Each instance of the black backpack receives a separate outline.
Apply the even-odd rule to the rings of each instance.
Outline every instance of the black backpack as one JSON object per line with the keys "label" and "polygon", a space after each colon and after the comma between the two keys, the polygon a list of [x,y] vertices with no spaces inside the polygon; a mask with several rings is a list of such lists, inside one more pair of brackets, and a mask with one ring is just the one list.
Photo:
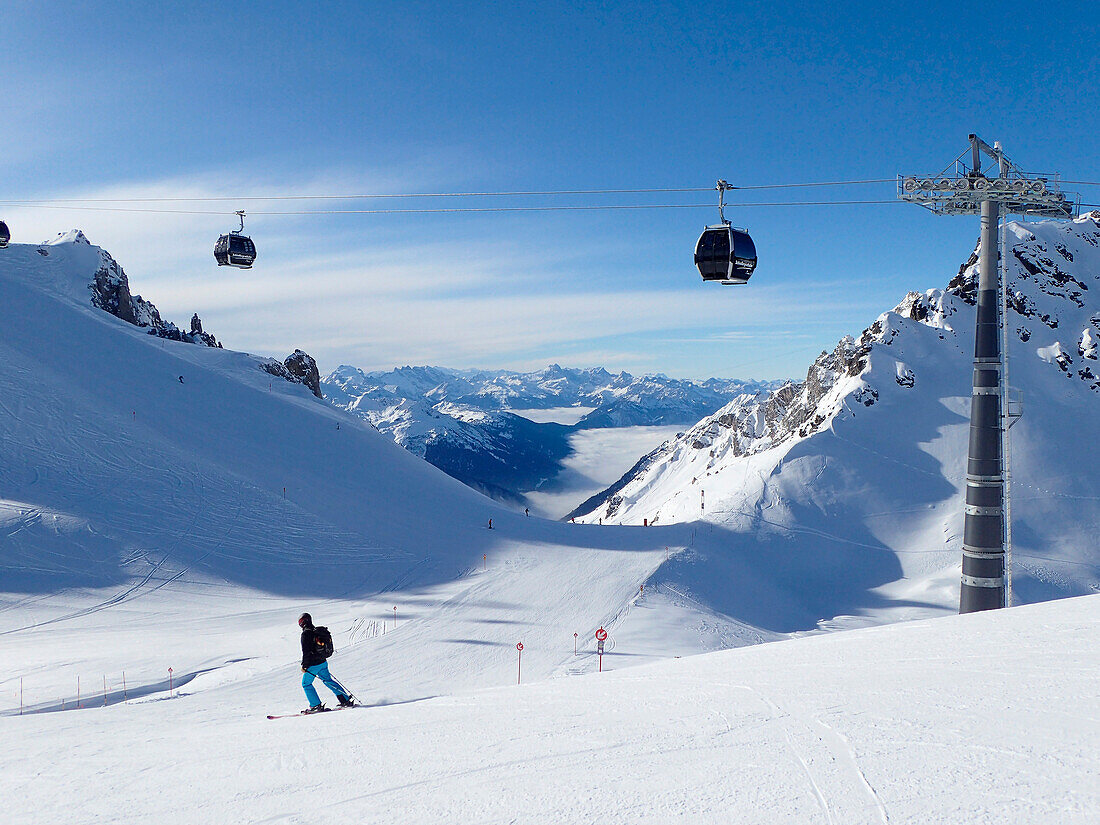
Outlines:
{"label": "black backpack", "polygon": [[319,626],[314,629],[314,639],[317,653],[324,659],[329,658],[334,652],[334,647],[331,634],[327,627]]}

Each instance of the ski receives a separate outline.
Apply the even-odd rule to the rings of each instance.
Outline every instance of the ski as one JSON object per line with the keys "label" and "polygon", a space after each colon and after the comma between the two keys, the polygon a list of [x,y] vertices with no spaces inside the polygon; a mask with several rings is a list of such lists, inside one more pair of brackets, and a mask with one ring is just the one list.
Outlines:
{"label": "ski", "polygon": [[314,715],[318,713],[327,712],[335,709],[327,707],[317,711],[307,711],[305,710],[289,714],[273,715],[268,715],[267,719],[278,719],[302,716]]}
{"label": "ski", "polygon": [[271,715],[267,715],[267,719],[271,720],[313,715],[319,713],[337,711],[346,708],[362,708],[367,706],[356,702],[355,704],[344,706],[338,706],[331,708],[326,707],[319,711],[307,712],[309,711],[301,711],[287,714]]}

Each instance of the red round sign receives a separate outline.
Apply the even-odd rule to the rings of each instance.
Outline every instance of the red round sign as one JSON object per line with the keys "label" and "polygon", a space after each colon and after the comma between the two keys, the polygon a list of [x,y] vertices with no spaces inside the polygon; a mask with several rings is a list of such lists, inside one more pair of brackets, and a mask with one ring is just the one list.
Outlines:
{"label": "red round sign", "polygon": [[607,631],[601,627],[596,633],[596,640],[603,641],[607,639]]}
{"label": "red round sign", "polygon": [[517,650],[523,651],[524,647],[522,643],[522,642],[516,644]]}

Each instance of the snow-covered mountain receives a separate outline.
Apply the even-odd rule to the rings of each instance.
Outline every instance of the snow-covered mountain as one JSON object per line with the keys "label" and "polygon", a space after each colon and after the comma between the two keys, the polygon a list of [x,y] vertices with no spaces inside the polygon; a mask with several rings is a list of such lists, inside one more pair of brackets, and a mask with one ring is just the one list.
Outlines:
{"label": "snow-covered mountain", "polygon": [[[512,513],[419,460],[358,419],[263,371],[263,358],[154,335],[92,303],[101,250],[68,240],[44,249],[16,244],[0,252],[0,631],[4,646],[0,722],[18,745],[0,756],[0,792],[19,822],[254,821],[304,817],[302,786],[331,788],[325,816],[338,822],[391,821],[395,810],[420,820],[507,818],[569,822],[642,817],[724,821],[732,808],[777,821],[959,821],[962,798],[974,823],[1005,813],[1033,823],[1087,822],[1098,795],[1093,787],[1096,681],[1085,666],[1098,614],[1094,598],[817,638],[789,636],[950,612],[958,587],[932,537],[910,557],[871,534],[902,533],[926,517],[920,500],[900,509],[873,499],[862,523],[843,536],[812,507],[858,509],[854,491],[870,497],[893,469],[919,496],[948,487],[930,450],[966,424],[954,407],[922,421],[923,440],[895,443],[881,426],[870,440],[835,420],[787,440],[804,444],[830,430],[853,438],[818,460],[788,450],[755,519],[639,528],[559,523]],[[1027,518],[1028,541],[1064,553],[1067,514],[1087,538],[1096,531],[1095,491],[1066,488],[1095,455],[1088,407],[1072,407],[1090,360],[1092,333],[1079,356],[1050,350],[1048,391],[1065,395],[1046,480],[1053,485],[1040,500],[1051,520]],[[268,722],[263,715],[302,707],[296,616],[305,609],[332,629],[337,644],[332,671],[372,709]],[[946,297],[940,322],[890,316],[904,330],[866,356],[874,368],[904,342],[915,376],[909,391],[953,375],[933,357],[969,311],[962,298]],[[1084,576],[1047,563],[1046,595],[1070,592]],[[1049,339],[1054,297],[1031,296],[1038,323],[1028,337]],[[1097,254],[1079,225],[1063,245],[1082,265]],[[704,657],[674,658],[786,638],[788,642]],[[848,457],[877,449],[877,477]],[[786,482],[803,496],[785,525]],[[924,351],[903,334],[910,324],[929,331]],[[878,399],[858,416],[901,402],[880,387]],[[593,634],[601,626],[610,633],[604,657],[597,658]],[[907,407],[909,417],[932,416],[938,400]],[[1005,781],[972,789],[974,768]],[[607,780],[599,792],[575,796],[594,774]],[[1063,331],[1081,316],[1070,311],[1057,319]]]}
{"label": "snow-covered mountain", "polygon": [[[574,514],[589,522],[658,523],[701,521],[758,535],[762,553],[815,553],[829,566],[833,548],[864,549],[882,556],[876,561],[846,557],[857,576],[888,561],[900,579],[921,582],[906,598],[927,599],[929,588],[956,588],[968,425],[977,267],[976,251],[946,289],[909,294],[895,309],[880,316],[858,339],[846,338],[811,364],[805,380],[769,392],[743,395],[646,456],[613,487],[582,505]],[[1100,556],[1094,538],[1100,515],[1098,487],[1100,394],[1097,342],[1100,331],[1100,211],[1071,222],[1009,223],[1006,259],[1009,290],[1009,377],[1023,395],[1023,416],[1011,430],[1015,590],[1025,601],[1100,589]]]}
{"label": "snow-covered mountain", "polygon": [[[81,303],[90,298],[91,305],[158,338],[219,348],[223,347],[212,334],[203,330],[201,320],[196,312],[192,317],[188,331],[183,331],[175,324],[164,319],[155,305],[141,296],[132,294],[126,273],[107,251],[92,245],[81,230],[73,229],[41,244],[33,250],[42,257],[49,258],[52,252],[60,251],[64,259],[80,266],[99,263],[89,281],[85,284],[84,277],[62,268],[60,278],[55,273],[51,288]],[[314,359],[302,350],[296,350],[282,362],[272,358],[254,358],[261,370],[290,382],[304,384],[317,397],[321,397],[319,373]],[[19,263],[19,255],[8,255],[9,263]],[[46,267],[41,271],[57,273],[58,267]]]}
{"label": "snow-covered mountain", "polygon": [[[183,332],[174,323],[164,320],[155,305],[141,296],[131,294],[128,278],[120,265],[104,249],[94,248],[100,262],[89,284],[83,285],[90,293],[90,299],[93,306],[135,326],[143,328],[151,335],[170,340],[201,344],[212,347],[221,347],[213,335],[202,330],[201,321],[196,313],[192,319],[189,332]],[[49,257],[52,248],[67,245],[88,247],[92,251],[90,243],[82,231],[74,229],[38,246],[35,251],[43,257]],[[76,284],[77,294],[83,296],[85,290]]]}
{"label": "snow-covered mountain", "polygon": [[466,404],[454,403],[443,398],[446,386],[465,388],[465,379],[440,368],[402,368],[391,373],[367,374],[353,367],[342,366],[321,381],[327,400],[390,436],[399,445],[471,487],[494,498],[521,506],[524,502],[522,491],[533,489],[560,471],[560,461],[569,454],[568,427],[554,423],[536,423],[507,411],[485,410]]}
{"label": "snow-covered mountain", "polygon": [[[486,411],[536,409],[579,406],[594,408],[590,427],[690,423],[721,405],[740,392],[768,387],[775,383],[713,378],[703,381],[672,379],[662,375],[634,376],[625,372],[613,374],[603,368],[572,369],[553,364],[542,370],[526,373],[508,371],[458,370],[429,366],[419,367],[407,366],[384,372],[363,372],[349,366],[341,366],[325,379],[351,395],[383,392],[398,398],[421,399],[434,403],[445,401]],[[622,409],[630,409],[631,413],[618,413]],[[617,413],[624,423],[614,420]]]}
{"label": "snow-covered mountain", "polygon": [[[603,369],[565,369],[556,364],[532,373],[408,366],[384,372],[367,372],[343,364],[321,381],[324,394],[332,403],[364,419],[401,445],[459,480],[497,499],[523,504],[523,492],[533,490],[556,475],[570,452],[569,435],[579,429],[688,424],[717,409],[741,391],[769,386],[768,382],[711,379],[701,382],[673,379],[661,375],[636,377],[624,372],[614,375]],[[554,423],[535,423],[508,410],[548,409],[560,407],[592,408],[570,428]]]}
{"label": "snow-covered mountain", "polygon": [[[481,686],[501,666],[509,669],[516,625],[531,648],[523,665],[532,678],[551,676],[568,660],[553,640],[610,620],[627,610],[638,586],[666,558],[662,536],[646,542],[614,531],[592,531],[584,542],[576,526],[519,516],[445,475],[356,418],[313,396],[304,385],[276,379],[264,369],[272,359],[160,337],[97,306],[92,291],[106,258],[102,250],[71,238],[44,249],[16,243],[0,251],[0,604],[0,627],[9,674],[26,675],[26,703],[43,711],[73,706],[68,693],[80,674],[126,674],[130,698],[158,692],[170,666],[180,682],[273,674],[284,702],[298,703],[295,616],[312,609],[337,635],[347,673],[379,673],[379,662],[404,660],[409,670],[390,673],[403,692]],[[402,633],[379,638],[394,605],[401,605]],[[23,699],[5,689],[0,695],[0,713]],[[705,649],[711,642],[698,638],[685,651]],[[401,657],[388,644],[404,635]]]}

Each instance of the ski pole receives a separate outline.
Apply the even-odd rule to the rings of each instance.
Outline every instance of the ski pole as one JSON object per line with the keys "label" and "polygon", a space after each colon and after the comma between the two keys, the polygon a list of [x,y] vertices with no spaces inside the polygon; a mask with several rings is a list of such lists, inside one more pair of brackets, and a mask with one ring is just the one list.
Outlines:
{"label": "ski pole", "polygon": [[354,694],[344,686],[330,674],[330,677],[335,684],[340,687],[346,697],[347,696],[353,699],[355,698]]}

